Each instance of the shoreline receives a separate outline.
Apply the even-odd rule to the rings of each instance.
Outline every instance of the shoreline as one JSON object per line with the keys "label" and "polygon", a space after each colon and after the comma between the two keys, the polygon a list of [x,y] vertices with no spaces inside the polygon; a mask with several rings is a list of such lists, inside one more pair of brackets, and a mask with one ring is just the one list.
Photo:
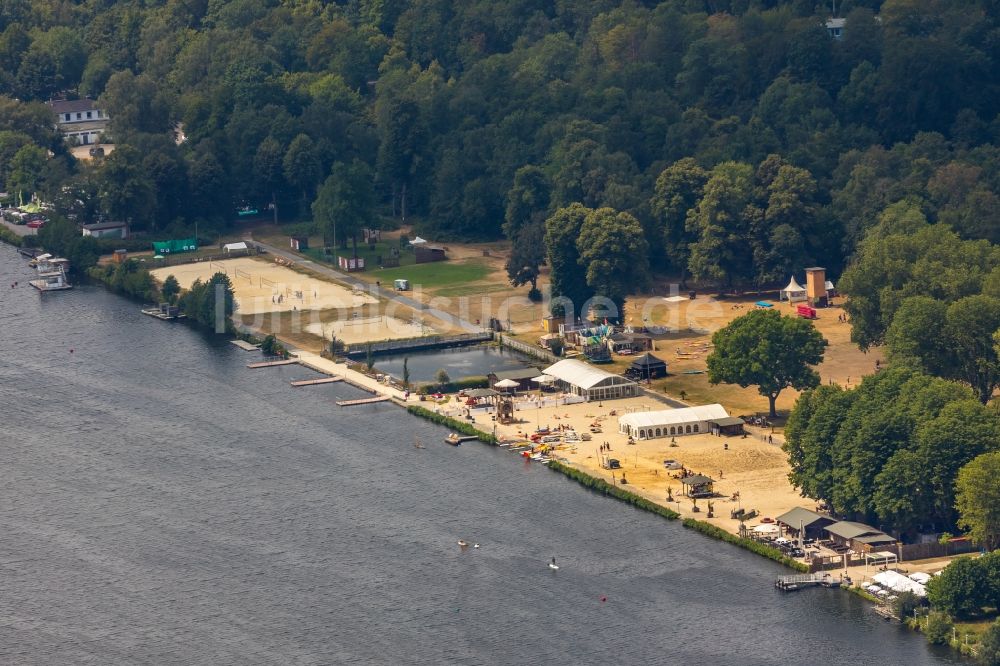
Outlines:
{"label": "shoreline", "polygon": [[[293,344],[281,337],[275,336],[287,349],[290,357],[296,359],[302,366],[323,374],[340,376],[348,384],[377,395],[384,396],[413,415],[462,433],[476,436],[480,441],[495,446],[499,443],[497,436],[480,430],[474,425],[454,419],[421,406],[407,402],[402,391],[380,383],[363,373],[353,370],[345,363],[341,363],[322,357],[318,354],[295,348]],[[589,473],[579,465],[552,460],[550,468],[591,491],[603,494],[669,520],[682,518],[681,514],[656,501],[609,483],[604,479]],[[795,571],[809,571],[806,565],[786,557],[778,550],[752,540],[743,538],[713,523],[689,517],[683,517],[681,526],[692,529],[714,539],[729,543],[776,562]],[[236,335],[248,334],[259,338],[262,334],[234,321]],[[851,586],[847,591],[870,601],[875,600],[862,590]],[[108,291],[129,297],[102,280],[98,280]],[[659,394],[647,394],[645,398],[660,399]],[[920,632],[919,628],[907,625],[909,629]],[[957,652],[965,653],[951,645]]]}
{"label": "shoreline", "polygon": [[[665,505],[592,474],[580,465],[565,461],[552,460],[547,467],[593,492],[604,495],[669,520],[681,519],[683,527],[696,531],[707,537],[730,544],[776,562],[796,572],[808,572],[808,566],[787,557],[777,549],[740,536],[708,521],[685,516]],[[276,336],[277,340],[287,347],[289,358],[294,358],[304,367],[325,375],[342,377],[345,382],[365,391],[390,398],[391,402],[404,409],[410,414],[465,435],[474,436],[480,441],[491,446],[498,446],[501,440],[498,436],[480,429],[473,423],[458,420],[422,405],[409,403],[401,390],[380,383],[370,377],[347,366],[314,353],[294,348],[288,341]],[[259,332],[243,329],[247,333],[258,338]],[[656,399],[656,395],[643,396]]]}

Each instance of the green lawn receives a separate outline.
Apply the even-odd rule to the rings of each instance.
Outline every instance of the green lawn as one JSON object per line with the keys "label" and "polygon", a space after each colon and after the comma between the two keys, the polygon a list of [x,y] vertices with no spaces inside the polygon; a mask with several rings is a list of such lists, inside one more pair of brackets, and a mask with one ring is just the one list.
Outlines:
{"label": "green lawn", "polygon": [[452,287],[463,286],[467,283],[484,279],[491,272],[488,267],[475,260],[468,260],[461,262],[438,262],[407,266],[380,270],[366,271],[365,275],[370,279],[380,280],[383,284],[390,285],[394,279],[408,279],[413,287],[420,285],[426,289],[434,289],[440,287]]}
{"label": "green lawn", "polygon": [[[375,249],[369,249],[368,244],[358,243],[358,256],[364,258],[368,273],[378,269],[377,258],[382,257],[389,257],[391,248],[399,246],[394,242],[381,241],[375,245]],[[349,244],[346,249],[337,248],[332,257],[326,257],[323,253],[320,240],[316,239],[315,244],[303,253],[318,262],[335,265],[337,256],[353,257],[353,247]],[[399,254],[400,266],[413,265],[415,260],[412,250],[404,250]]]}

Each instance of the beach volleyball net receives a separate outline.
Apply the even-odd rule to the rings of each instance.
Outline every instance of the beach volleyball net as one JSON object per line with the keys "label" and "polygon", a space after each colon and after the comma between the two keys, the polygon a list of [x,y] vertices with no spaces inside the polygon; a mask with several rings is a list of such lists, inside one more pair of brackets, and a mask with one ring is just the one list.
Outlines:
{"label": "beach volleyball net", "polygon": [[276,283],[260,275],[259,283],[261,288],[264,288],[265,286],[270,287],[273,289],[277,287]]}
{"label": "beach volleyball net", "polygon": [[214,270],[217,272],[221,272],[224,274],[228,274],[227,268],[223,265],[216,262],[210,261],[209,268],[210,266],[210,270]]}
{"label": "beach volleyball net", "polygon": [[381,325],[385,320],[385,315],[376,315],[378,316],[360,317],[352,317],[339,323],[344,327],[357,326],[372,326]]}

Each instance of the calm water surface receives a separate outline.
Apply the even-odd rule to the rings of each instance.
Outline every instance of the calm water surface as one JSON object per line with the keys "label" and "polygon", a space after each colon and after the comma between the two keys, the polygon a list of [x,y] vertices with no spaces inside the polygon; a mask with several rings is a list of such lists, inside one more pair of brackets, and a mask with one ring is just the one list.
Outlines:
{"label": "calm water surface", "polygon": [[[386,405],[338,409],[332,400],[358,394],[338,384],[292,390],[287,382],[309,375],[301,368],[245,369],[252,355],[187,328],[143,317],[135,304],[91,286],[44,296],[24,285],[31,272],[10,247],[0,244],[0,465],[0,664],[832,664],[954,664],[947,652],[932,653],[922,638],[881,622],[855,597],[826,589],[781,596],[771,588],[778,566],[589,492],[540,466],[526,465],[507,452],[471,443],[454,449],[441,442],[446,432]],[[458,551],[460,537],[483,544],[480,550]],[[556,573],[545,566],[553,555],[563,567]]]}
{"label": "calm water surface", "polygon": [[501,349],[491,346],[471,347],[415,352],[404,355],[393,355],[379,356],[375,358],[375,368],[397,378],[402,378],[404,359],[408,358],[408,365],[411,381],[418,382],[433,381],[438,369],[445,369],[452,379],[476,376],[484,376],[493,371],[503,371],[531,367],[544,368],[548,363],[508,349]]}

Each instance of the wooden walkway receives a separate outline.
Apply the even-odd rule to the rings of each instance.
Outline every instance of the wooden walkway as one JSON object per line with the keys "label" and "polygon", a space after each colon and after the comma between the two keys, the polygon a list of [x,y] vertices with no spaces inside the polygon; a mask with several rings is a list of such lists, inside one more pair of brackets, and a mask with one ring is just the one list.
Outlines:
{"label": "wooden walkway", "polygon": [[344,381],[342,377],[330,376],[315,379],[299,380],[289,382],[291,386],[296,387],[308,386],[326,384]]}
{"label": "wooden walkway", "polygon": [[389,396],[380,395],[375,397],[351,400],[336,401],[337,406],[350,406],[377,403],[392,400]]}
{"label": "wooden walkway", "polygon": [[247,364],[247,368],[253,369],[295,364],[299,363],[298,359],[285,359],[281,360],[259,362]]}
{"label": "wooden walkway", "polygon": [[230,343],[246,351],[257,351],[259,347],[243,340],[239,339],[235,339],[230,341]]}

